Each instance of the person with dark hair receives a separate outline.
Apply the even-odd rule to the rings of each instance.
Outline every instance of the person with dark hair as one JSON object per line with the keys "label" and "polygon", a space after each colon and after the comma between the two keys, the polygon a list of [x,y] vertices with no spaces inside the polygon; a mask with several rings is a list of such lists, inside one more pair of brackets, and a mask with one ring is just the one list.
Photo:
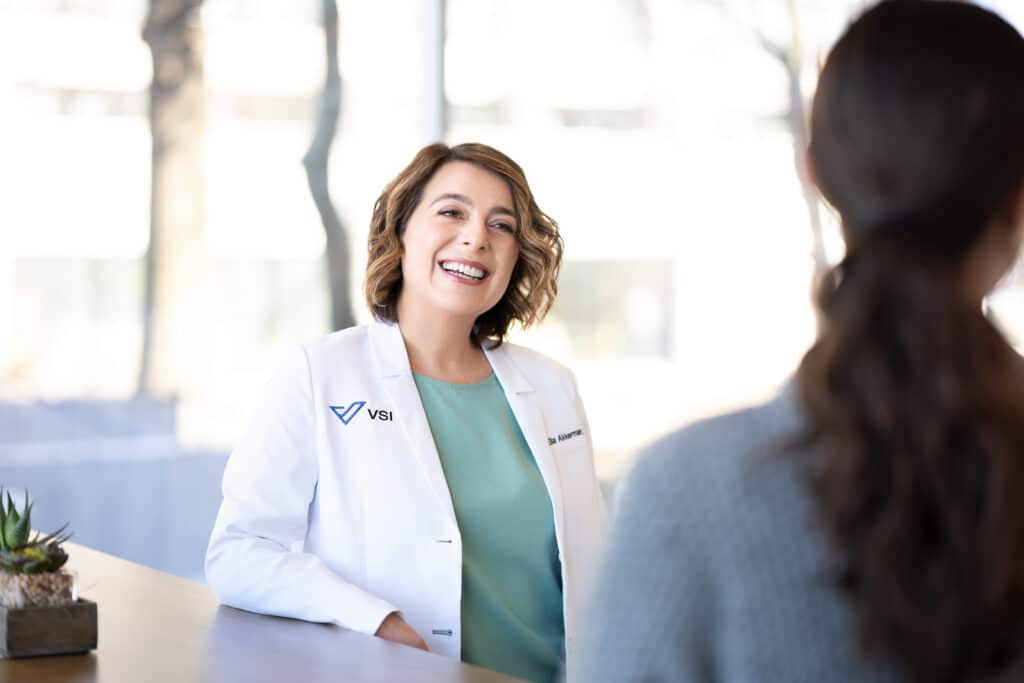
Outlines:
{"label": "person with dark hair", "polygon": [[667,437],[640,455],[620,495],[618,512],[573,681],[909,682],[1024,681],[1024,376],[1021,359],[983,312],[983,299],[1017,260],[1024,221],[1024,38],[1000,17],[973,4],[943,0],[891,0],[872,7],[851,24],[826,59],[812,106],[809,158],[817,186],[841,218],[847,253],[819,286],[820,332],[791,382],[767,405],[705,421]]}
{"label": "person with dark hair", "polygon": [[222,603],[252,611],[335,624],[535,681],[553,681],[573,647],[580,603],[604,533],[604,504],[593,466],[591,436],[573,373],[550,359],[505,341],[511,324],[527,326],[542,319],[553,303],[563,249],[557,224],[539,209],[521,168],[505,154],[482,144],[424,147],[377,199],[370,228],[365,292],[375,322],[331,334],[290,353],[268,387],[248,433],[230,457],[222,482],[224,497],[207,552],[206,576]]}

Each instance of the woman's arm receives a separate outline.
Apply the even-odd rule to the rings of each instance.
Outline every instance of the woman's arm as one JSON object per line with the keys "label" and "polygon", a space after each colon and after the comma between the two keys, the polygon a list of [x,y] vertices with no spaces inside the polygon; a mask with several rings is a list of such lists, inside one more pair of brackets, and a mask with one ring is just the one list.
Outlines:
{"label": "woman's arm", "polygon": [[317,555],[300,551],[306,536],[309,509],[319,477],[310,367],[305,351],[298,348],[288,354],[264,392],[248,431],[229,459],[223,479],[223,499],[207,550],[206,571],[207,581],[222,603],[251,611],[339,625],[373,635],[396,607],[370,594],[333,572]]}

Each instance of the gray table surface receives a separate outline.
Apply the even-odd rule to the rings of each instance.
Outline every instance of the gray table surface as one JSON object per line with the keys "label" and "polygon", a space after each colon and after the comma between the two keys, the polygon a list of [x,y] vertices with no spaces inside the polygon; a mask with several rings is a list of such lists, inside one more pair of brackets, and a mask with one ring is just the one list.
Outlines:
{"label": "gray table surface", "polygon": [[330,625],[317,624],[253,614],[219,605],[208,587],[139,565],[69,542],[69,567],[78,573],[79,595],[98,603],[98,649],[88,654],[0,660],[0,681],[14,683],[123,683],[133,681],[189,683],[276,682],[416,683],[515,683],[518,679]]}

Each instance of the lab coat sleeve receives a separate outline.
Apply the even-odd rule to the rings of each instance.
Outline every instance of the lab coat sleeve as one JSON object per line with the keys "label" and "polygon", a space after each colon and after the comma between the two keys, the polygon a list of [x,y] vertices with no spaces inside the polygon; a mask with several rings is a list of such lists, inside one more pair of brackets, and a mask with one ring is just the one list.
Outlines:
{"label": "lab coat sleeve", "polygon": [[299,347],[287,355],[260,400],[249,429],[229,459],[223,478],[223,498],[207,551],[205,567],[208,582],[221,603],[254,612],[334,624],[373,635],[386,616],[398,608],[357,587],[330,569],[317,555],[301,551],[307,531],[309,507],[317,485],[318,465],[310,367],[305,351]]}

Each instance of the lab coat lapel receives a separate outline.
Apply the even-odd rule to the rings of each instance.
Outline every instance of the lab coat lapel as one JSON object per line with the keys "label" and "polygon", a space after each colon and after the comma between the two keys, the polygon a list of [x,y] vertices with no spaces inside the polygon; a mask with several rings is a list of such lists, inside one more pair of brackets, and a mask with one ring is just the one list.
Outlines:
{"label": "lab coat lapel", "polygon": [[439,504],[457,527],[457,522],[450,493],[433,437],[411,370],[405,345],[398,325],[376,322],[371,325],[371,338],[380,365],[383,387],[394,409],[394,418],[406,435],[414,455]]}
{"label": "lab coat lapel", "polygon": [[526,441],[534,457],[545,483],[552,505],[556,531],[560,548],[562,545],[563,515],[563,500],[558,468],[553,458],[547,438],[546,424],[537,399],[537,392],[511,358],[507,346],[503,345],[493,350],[484,349],[488,359],[504,390],[509,404]]}

